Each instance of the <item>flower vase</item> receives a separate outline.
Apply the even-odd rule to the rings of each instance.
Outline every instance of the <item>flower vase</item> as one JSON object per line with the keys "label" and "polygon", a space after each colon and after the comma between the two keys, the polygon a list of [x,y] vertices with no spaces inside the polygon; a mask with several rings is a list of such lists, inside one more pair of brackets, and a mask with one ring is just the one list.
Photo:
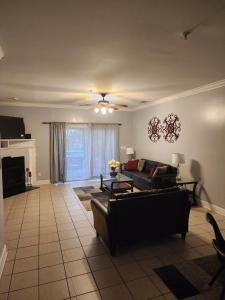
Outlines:
{"label": "flower vase", "polygon": [[112,177],[116,177],[118,173],[119,172],[114,171],[117,169],[112,167],[111,169],[110,176]]}

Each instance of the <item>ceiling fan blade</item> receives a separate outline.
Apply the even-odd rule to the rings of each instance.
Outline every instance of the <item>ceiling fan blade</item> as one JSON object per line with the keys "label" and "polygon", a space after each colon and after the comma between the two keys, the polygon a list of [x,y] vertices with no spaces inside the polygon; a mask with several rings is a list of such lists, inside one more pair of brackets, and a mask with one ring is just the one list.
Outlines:
{"label": "ceiling fan blade", "polygon": [[116,107],[125,107],[123,108],[128,107],[128,105],[122,104],[114,104],[110,103],[109,106],[113,108]]}
{"label": "ceiling fan blade", "polygon": [[87,104],[83,103],[85,104],[79,104],[79,106],[84,107],[94,106],[92,105],[94,104]]}

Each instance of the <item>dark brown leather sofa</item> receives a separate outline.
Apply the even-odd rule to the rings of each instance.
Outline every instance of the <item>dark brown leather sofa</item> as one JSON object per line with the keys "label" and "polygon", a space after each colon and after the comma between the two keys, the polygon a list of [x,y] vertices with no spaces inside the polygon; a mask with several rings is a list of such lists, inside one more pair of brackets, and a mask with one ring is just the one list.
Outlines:
{"label": "dark brown leather sofa", "polygon": [[[124,163],[121,167],[121,172],[125,175],[133,179],[134,183],[135,186],[142,190],[153,189],[165,188],[171,186],[173,186],[176,180],[177,170],[177,168],[160,162],[144,159],[145,160],[144,167],[142,172],[136,171],[130,171],[123,169],[123,168],[125,164]],[[149,177],[149,169],[152,167],[163,167],[161,166],[166,166],[168,167],[166,173],[167,174],[160,175],[153,177]]]}
{"label": "dark brown leather sofa", "polygon": [[117,199],[110,199],[108,202],[108,207],[101,204],[98,200],[94,199],[91,202],[92,209],[94,217],[94,228],[95,226],[97,236],[100,236],[110,249],[111,255],[115,255],[117,247],[123,244],[135,242],[139,240],[148,240],[153,237],[176,234],[181,234],[184,240],[188,229],[188,224],[190,208],[190,202],[188,199],[188,192],[185,190],[176,190],[155,193],[149,192],[145,192],[131,193],[118,196]]}

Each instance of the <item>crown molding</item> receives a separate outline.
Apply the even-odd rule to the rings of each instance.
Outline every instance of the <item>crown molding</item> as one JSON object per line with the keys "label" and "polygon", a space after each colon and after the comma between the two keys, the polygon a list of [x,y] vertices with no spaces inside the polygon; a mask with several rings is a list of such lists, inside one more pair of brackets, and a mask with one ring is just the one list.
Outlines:
{"label": "crown molding", "polygon": [[[192,89],[187,90],[185,91],[152,101],[146,104],[144,104],[134,108],[120,108],[119,111],[126,111],[131,112],[136,111],[156,105],[167,102],[172,101],[199,94],[220,88],[225,87],[225,79],[205,85]],[[71,108],[75,109],[84,110],[90,110],[90,106],[85,106],[56,104],[39,103],[25,102],[15,102],[1,101],[0,99],[0,106],[7,106],[28,107],[49,108],[67,109],[71,109]]]}
{"label": "crown molding", "polygon": [[155,100],[151,101],[151,102],[135,108],[131,109],[133,111],[141,110],[142,109],[152,106],[167,102],[172,101],[199,94],[213,90],[220,88],[225,87],[225,79],[205,85],[179,93],[162,98]]}

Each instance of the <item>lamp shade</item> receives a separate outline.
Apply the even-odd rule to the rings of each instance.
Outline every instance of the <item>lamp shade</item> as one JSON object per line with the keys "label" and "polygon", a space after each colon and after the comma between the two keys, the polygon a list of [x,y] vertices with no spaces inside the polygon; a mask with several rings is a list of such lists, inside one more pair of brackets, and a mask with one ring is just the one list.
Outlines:
{"label": "lamp shade", "polygon": [[129,155],[133,155],[134,153],[134,149],[132,147],[128,147],[127,149],[126,147],[126,154]]}
{"label": "lamp shade", "polygon": [[184,154],[178,153],[173,153],[172,156],[172,164],[177,165],[186,163],[185,162]]}

